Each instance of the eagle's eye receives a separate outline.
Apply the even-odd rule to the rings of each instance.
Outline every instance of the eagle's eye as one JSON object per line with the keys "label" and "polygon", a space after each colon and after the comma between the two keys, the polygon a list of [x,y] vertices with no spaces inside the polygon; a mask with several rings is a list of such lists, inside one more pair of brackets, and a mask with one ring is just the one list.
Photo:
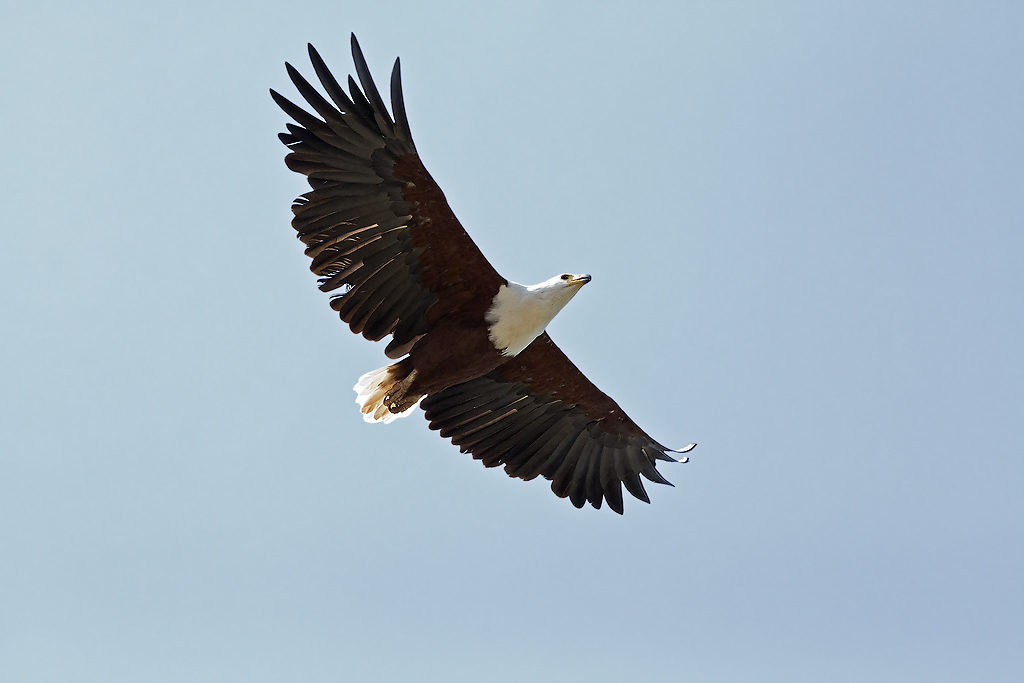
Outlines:
{"label": "eagle's eye", "polygon": [[571,275],[569,274],[562,274],[561,277],[562,280],[567,280],[571,279]]}

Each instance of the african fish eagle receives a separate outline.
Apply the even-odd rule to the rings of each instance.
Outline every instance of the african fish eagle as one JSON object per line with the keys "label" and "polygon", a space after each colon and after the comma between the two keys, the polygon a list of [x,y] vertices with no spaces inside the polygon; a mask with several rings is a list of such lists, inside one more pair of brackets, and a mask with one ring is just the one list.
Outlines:
{"label": "african fish eagle", "polygon": [[546,325],[591,278],[585,274],[564,273],[529,287],[503,278],[476,247],[422,163],[412,139],[403,100],[399,59],[395,61],[391,78],[392,119],[372,79],[354,34],[350,43],[358,82],[350,76],[346,93],[311,44],[308,48],[313,68],[330,102],[287,62],[285,68],[298,91],[319,118],[271,90],[272,99],[296,122],[278,137],[290,150],[284,159],[289,169],[307,176],[311,190],[294,200],[292,224],[304,244],[323,292],[339,291],[330,304],[352,331],[374,341],[392,335],[384,354],[398,362],[363,375],[354,387],[364,420],[385,423],[421,407],[431,428],[489,468],[504,464],[506,474],[529,481],[539,475],[551,481],[552,492],[580,508],[587,502],[600,509],[603,499],[616,513],[623,513],[622,485],[637,499],[650,502],[639,475],[653,482],[672,485],[655,469],[656,461],[687,462],[667,454],[689,452],[695,443],[674,451],[652,439],[577,369],[545,332]]}

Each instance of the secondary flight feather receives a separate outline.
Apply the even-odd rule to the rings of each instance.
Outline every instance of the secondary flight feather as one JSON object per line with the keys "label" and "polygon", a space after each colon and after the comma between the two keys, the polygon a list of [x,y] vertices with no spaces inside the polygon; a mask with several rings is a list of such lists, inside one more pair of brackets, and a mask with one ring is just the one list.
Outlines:
{"label": "secondary flight feather", "polygon": [[578,370],[544,331],[548,323],[591,278],[586,274],[564,273],[529,287],[503,278],[487,261],[450,209],[443,194],[424,167],[414,145],[403,101],[399,59],[395,61],[390,84],[391,111],[385,106],[354,35],[350,42],[358,82],[350,76],[344,89],[311,44],[308,55],[326,98],[288,63],[287,73],[312,113],[271,90],[274,101],[294,120],[279,137],[290,150],[284,159],[289,168],[306,176],[311,190],[294,200],[292,221],[323,291],[335,293],[330,304],[352,331],[376,342],[390,335],[384,354],[397,362],[361,376],[354,388],[365,421],[386,423],[422,408],[430,427],[488,467],[503,466],[508,475],[526,480],[541,476],[551,481],[552,490],[579,508],[588,502],[597,509],[605,502],[617,513],[623,512],[622,486],[637,499],[650,502],[641,479],[669,485],[656,468],[657,461],[687,462],[668,454],[689,452],[696,444],[674,451],[652,439]]}

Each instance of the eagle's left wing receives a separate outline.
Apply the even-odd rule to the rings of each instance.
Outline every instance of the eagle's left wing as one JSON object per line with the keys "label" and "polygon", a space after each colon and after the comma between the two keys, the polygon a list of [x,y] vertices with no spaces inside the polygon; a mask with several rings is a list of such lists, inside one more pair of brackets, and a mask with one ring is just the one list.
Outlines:
{"label": "eagle's left wing", "polygon": [[691,444],[675,452],[655,441],[641,429],[609,397],[592,384],[544,333],[521,353],[487,375],[428,396],[421,403],[431,427],[488,467],[502,465],[509,476],[530,480],[540,475],[552,482],[552,490],[560,497],[567,497],[579,509],[588,501],[598,509],[604,499],[616,513],[623,513],[622,484],[635,498],[650,502],[639,475],[657,483],[670,484],[655,468],[656,461],[687,462],[670,456],[669,452],[686,453],[696,445]]}

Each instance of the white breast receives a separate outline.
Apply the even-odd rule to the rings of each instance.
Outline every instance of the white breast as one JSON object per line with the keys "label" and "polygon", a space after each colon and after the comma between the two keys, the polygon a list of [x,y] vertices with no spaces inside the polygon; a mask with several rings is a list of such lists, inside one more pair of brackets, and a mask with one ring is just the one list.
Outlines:
{"label": "white breast", "polygon": [[538,285],[526,286],[512,282],[501,286],[485,316],[486,321],[489,325],[489,337],[492,344],[505,356],[516,356],[544,331],[547,325],[575,294],[579,287],[567,287],[554,279]]}

